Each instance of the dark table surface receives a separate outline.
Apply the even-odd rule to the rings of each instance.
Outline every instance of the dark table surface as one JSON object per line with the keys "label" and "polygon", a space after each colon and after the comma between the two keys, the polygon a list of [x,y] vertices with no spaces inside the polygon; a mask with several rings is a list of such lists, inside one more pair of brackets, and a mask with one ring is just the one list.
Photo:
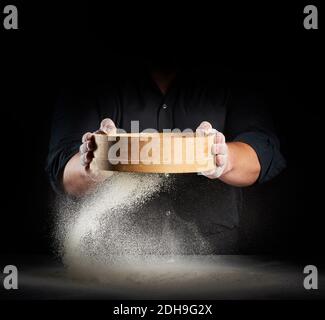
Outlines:
{"label": "dark table surface", "polygon": [[310,259],[292,260],[262,256],[229,255],[225,256],[198,256],[176,257],[151,264],[140,266],[131,265],[99,271],[95,267],[82,275],[64,267],[60,261],[49,256],[33,255],[15,256],[1,255],[0,260],[1,271],[8,264],[17,266],[19,273],[17,290],[5,290],[2,285],[4,277],[1,273],[0,299],[47,299],[65,300],[70,299],[232,299],[325,299],[325,269],[323,264],[318,265],[318,290],[306,290],[303,285],[304,275],[303,270],[306,265],[316,263]]}

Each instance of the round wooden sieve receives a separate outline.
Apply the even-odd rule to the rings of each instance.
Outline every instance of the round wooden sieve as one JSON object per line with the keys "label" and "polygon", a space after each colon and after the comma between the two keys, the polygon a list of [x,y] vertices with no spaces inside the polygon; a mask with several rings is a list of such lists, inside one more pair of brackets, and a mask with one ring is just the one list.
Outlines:
{"label": "round wooden sieve", "polygon": [[215,135],[213,134],[206,136],[189,133],[144,133],[134,134],[125,133],[108,135],[104,134],[95,134],[95,140],[97,147],[94,153],[94,158],[91,165],[92,169],[107,171],[136,172],[153,173],[184,173],[209,171],[215,168],[215,162],[211,150]]}

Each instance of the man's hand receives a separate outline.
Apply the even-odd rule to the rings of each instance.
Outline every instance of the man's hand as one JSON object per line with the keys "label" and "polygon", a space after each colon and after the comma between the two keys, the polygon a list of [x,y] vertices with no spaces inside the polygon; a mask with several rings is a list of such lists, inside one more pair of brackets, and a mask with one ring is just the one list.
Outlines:
{"label": "man's hand", "polygon": [[249,186],[256,182],[259,176],[261,169],[260,163],[257,155],[254,149],[250,145],[243,142],[234,142],[226,143],[224,135],[212,128],[211,123],[204,121],[200,125],[196,131],[200,134],[216,134],[214,144],[212,145],[211,152],[215,157],[216,168],[209,172],[200,173],[211,179],[219,178],[222,181],[233,186]]}
{"label": "man's hand", "polygon": [[[96,181],[98,180],[102,180],[98,173],[94,172],[90,169],[90,164],[94,157],[94,152],[96,148],[96,144],[94,138],[94,133],[87,132],[83,135],[82,139],[82,143],[79,149],[80,157],[80,163],[82,167],[84,167],[85,171],[92,179]],[[102,133],[109,134],[116,133],[116,127],[114,123],[111,119],[107,118],[102,120],[100,125],[100,129],[97,131],[95,133]]]}
{"label": "man's hand", "polygon": [[202,172],[201,174],[211,179],[215,179],[220,177],[225,174],[230,170],[230,164],[228,154],[228,147],[225,140],[225,136],[220,132],[212,128],[212,126],[209,122],[203,121],[199,126],[196,131],[199,134],[209,135],[210,134],[215,134],[215,139],[213,144],[211,148],[211,152],[215,157],[216,168],[210,171],[206,172]]}
{"label": "man's hand", "polygon": [[65,167],[63,174],[63,186],[65,191],[69,194],[76,196],[83,196],[93,189],[99,183],[104,181],[107,177],[107,175],[101,175],[98,171],[92,170],[90,165],[94,157],[94,152],[96,148],[96,144],[94,138],[94,133],[103,133],[110,134],[116,132],[116,127],[113,121],[109,118],[102,120],[99,130],[93,133],[88,132],[83,135],[82,139],[82,143],[77,154],[76,154],[70,159]]}

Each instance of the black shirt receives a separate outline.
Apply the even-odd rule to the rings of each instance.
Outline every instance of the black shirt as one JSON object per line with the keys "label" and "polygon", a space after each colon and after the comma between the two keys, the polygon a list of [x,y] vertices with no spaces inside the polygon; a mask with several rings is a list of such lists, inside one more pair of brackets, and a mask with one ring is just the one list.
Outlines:
{"label": "black shirt", "polygon": [[[256,152],[261,165],[261,172],[258,179],[259,183],[267,181],[277,175],[285,167],[285,162],[279,150],[279,142],[274,133],[271,120],[267,112],[265,98],[259,94],[246,89],[233,88],[224,83],[221,76],[201,71],[179,72],[167,93],[163,95],[155,83],[146,72],[133,74],[117,78],[105,84],[86,90],[80,88],[73,93],[63,95],[59,100],[54,113],[49,155],[47,169],[53,188],[58,191],[62,190],[61,185],[62,172],[67,162],[78,150],[81,143],[81,136],[88,131],[93,132],[99,128],[100,121],[105,118],[110,118],[115,122],[116,126],[130,132],[131,121],[136,120],[140,122],[140,131],[149,128],[160,130],[177,128],[183,130],[187,128],[196,129],[202,121],[209,121],[215,129],[224,133],[227,141],[239,141],[249,144]],[[218,180],[210,180],[205,177],[194,174],[177,174],[173,196],[167,196],[170,205],[183,219],[195,219],[203,232],[210,232],[214,225],[221,225],[231,228],[237,226],[241,199],[240,189],[225,184]],[[160,200],[160,209],[164,201]]]}

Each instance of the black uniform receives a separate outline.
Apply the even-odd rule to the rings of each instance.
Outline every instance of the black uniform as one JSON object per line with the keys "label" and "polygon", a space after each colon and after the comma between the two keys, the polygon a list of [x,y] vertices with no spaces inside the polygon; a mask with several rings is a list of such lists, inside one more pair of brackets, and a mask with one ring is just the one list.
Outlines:
{"label": "black uniform", "polygon": [[[54,115],[47,169],[53,187],[57,192],[61,190],[62,172],[67,162],[79,149],[84,132],[97,130],[102,119],[111,118],[117,126],[129,132],[131,121],[138,119],[141,131],[150,127],[159,130],[177,128],[183,130],[187,128],[196,129],[202,121],[209,121],[215,129],[224,133],[227,141],[239,141],[249,144],[256,152],[261,165],[261,172],[257,182],[265,182],[277,175],[286,165],[279,149],[279,142],[273,130],[264,99],[258,94],[245,89],[232,88],[223,83],[220,76],[201,71],[179,72],[167,93],[163,95],[148,73],[144,72],[116,78],[108,83],[88,90],[77,90],[77,92],[64,95],[59,99]],[[195,222],[200,232],[211,244],[215,253],[234,252],[241,200],[241,189],[227,185],[218,180],[213,180],[194,174],[176,174],[172,191],[161,192],[159,196],[150,203],[148,213],[154,211],[159,214],[166,212],[171,213],[182,220]]]}

